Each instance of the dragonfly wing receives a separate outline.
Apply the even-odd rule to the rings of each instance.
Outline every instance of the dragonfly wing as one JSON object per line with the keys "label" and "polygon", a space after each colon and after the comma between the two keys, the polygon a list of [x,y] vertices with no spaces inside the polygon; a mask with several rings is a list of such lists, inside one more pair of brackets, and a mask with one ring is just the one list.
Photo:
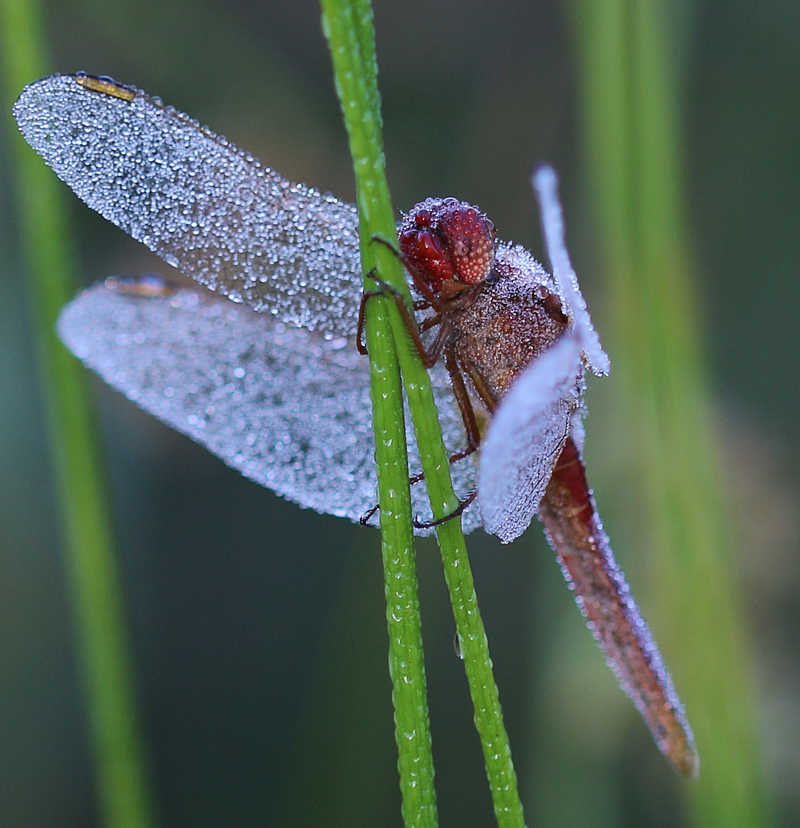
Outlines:
{"label": "dragonfly wing", "polygon": [[537,170],[532,179],[539,201],[546,247],[558,288],[568,316],[573,320],[576,332],[580,338],[584,357],[590,370],[597,375],[607,375],[610,370],[610,360],[600,344],[598,335],[593,326],[565,245],[563,215],[558,193],[558,183],[555,171],[551,167],[545,166]]}
{"label": "dragonfly wing", "polygon": [[24,138],[84,202],[152,250],[168,263],[209,288],[261,311],[268,310],[285,322],[330,334],[352,336],[355,330],[361,291],[360,263],[356,208],[325,194],[288,181],[187,116],[138,91],[106,83],[109,94],[84,87],[80,77],[61,75],[46,78],[26,86],[13,109]]}
{"label": "dragonfly wing", "polygon": [[[136,295],[99,284],[77,296],[62,312],[57,328],[66,345],[103,379],[147,411],[198,442],[246,476],[302,506],[356,521],[377,503],[368,363],[346,339],[330,340],[199,291],[183,291],[151,297]],[[454,451],[464,445],[463,429],[455,429],[461,415],[451,393],[444,387],[445,378],[438,378],[436,394],[443,406],[442,420]],[[460,463],[460,484],[467,489],[474,485],[475,467]],[[425,484],[417,484],[413,492],[415,510],[425,512]],[[412,467],[419,467],[415,442],[409,445]],[[467,519],[467,530],[479,525],[477,513]]]}
{"label": "dragonfly wing", "polygon": [[571,417],[580,404],[581,382],[581,351],[577,338],[567,332],[555,345],[534,361],[516,381],[504,397],[490,424],[481,446],[478,498],[482,520],[487,531],[498,536],[504,542],[509,542],[523,533],[536,513],[549,481],[553,468],[569,434]]}

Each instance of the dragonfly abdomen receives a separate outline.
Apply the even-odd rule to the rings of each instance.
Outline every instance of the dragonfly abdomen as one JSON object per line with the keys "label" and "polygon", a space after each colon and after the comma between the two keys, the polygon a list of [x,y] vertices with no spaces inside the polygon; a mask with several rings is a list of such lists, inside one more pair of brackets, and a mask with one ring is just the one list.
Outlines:
{"label": "dragonfly abdomen", "polygon": [[592,530],[592,517],[594,513],[594,507],[586,477],[584,465],[572,437],[568,437],[565,445],[553,470],[552,478],[566,488],[574,502],[572,506],[575,516],[585,524],[588,531]]}

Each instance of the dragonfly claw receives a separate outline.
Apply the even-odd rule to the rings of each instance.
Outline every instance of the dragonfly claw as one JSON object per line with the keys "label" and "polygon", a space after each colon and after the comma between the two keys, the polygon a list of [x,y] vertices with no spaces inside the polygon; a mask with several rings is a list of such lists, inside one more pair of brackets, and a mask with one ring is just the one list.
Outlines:
{"label": "dragonfly claw", "polygon": [[413,519],[413,524],[416,529],[427,529],[439,526],[457,517],[461,516],[465,510],[475,499],[477,495],[477,488],[469,496],[459,503],[458,507],[448,514],[439,519],[431,521],[421,521],[416,515]]}

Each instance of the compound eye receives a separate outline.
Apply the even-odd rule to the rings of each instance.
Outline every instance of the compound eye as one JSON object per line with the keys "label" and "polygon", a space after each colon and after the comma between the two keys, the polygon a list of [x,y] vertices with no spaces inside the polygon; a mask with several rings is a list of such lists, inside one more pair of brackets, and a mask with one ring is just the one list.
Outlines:
{"label": "compound eye", "polygon": [[434,231],[423,227],[402,230],[399,237],[401,250],[423,279],[436,289],[442,281],[453,279],[454,274],[449,252],[439,235]]}
{"label": "compound eye", "polygon": [[456,203],[448,205],[439,222],[439,231],[451,253],[454,268],[459,280],[466,284],[478,284],[487,278],[494,262],[495,242],[495,231],[493,223],[478,209],[464,203]]}
{"label": "compound eye", "polygon": [[439,236],[429,231],[425,232],[419,232],[416,237],[416,242],[419,254],[431,259],[440,258],[446,253],[445,247]]}

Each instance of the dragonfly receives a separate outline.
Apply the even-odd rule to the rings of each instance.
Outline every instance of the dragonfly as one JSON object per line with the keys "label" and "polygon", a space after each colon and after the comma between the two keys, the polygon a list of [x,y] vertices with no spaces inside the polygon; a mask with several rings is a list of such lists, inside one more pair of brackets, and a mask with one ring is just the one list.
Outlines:
{"label": "dragonfly", "polygon": [[[13,109],[24,138],[85,203],[208,290],[176,289],[161,281],[111,278],[79,294],[61,313],[57,330],[68,348],[103,379],[148,412],[202,444],[241,473],[303,507],[357,521],[375,505],[376,491],[368,366],[356,346],[363,292],[356,208],[328,194],[290,182],[197,121],[137,89],[103,77],[82,74],[50,76],[26,86]],[[457,491],[478,496],[460,515],[465,533],[482,526],[506,543],[518,537],[537,515],[579,607],[616,677],[643,717],[658,746],[682,775],[696,777],[699,762],[692,732],[667,668],[634,600],[599,519],[582,460],[584,370],[605,375],[611,366],[591,322],[567,253],[555,172],[544,167],[534,177],[552,275],[521,246],[496,241],[492,224],[478,209],[451,199],[423,201],[402,219],[399,254],[419,295],[415,317],[405,308],[411,334],[428,363],[444,439]],[[423,479],[411,488],[414,510],[426,510]],[[419,452],[409,426],[409,459],[419,467]]]}

